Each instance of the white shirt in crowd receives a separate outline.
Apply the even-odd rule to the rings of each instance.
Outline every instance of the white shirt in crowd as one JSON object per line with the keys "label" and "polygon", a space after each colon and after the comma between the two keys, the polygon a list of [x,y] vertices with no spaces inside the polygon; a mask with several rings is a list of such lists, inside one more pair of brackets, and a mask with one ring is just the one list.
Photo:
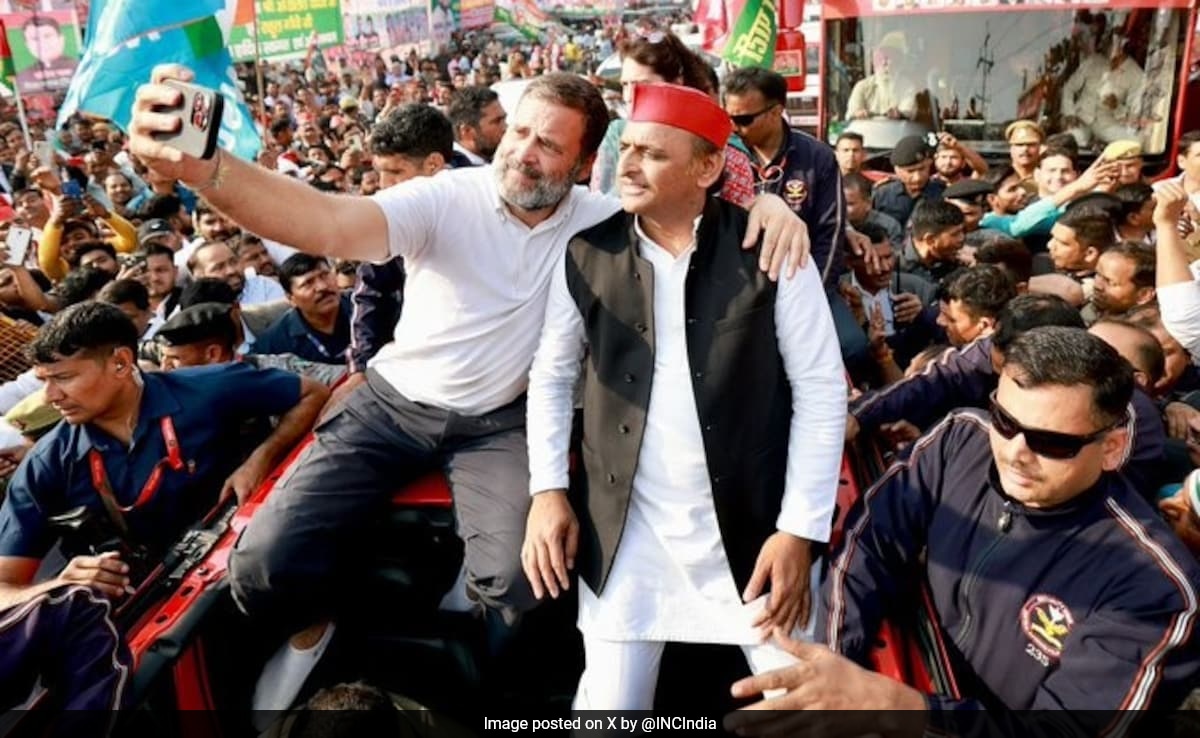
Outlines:
{"label": "white shirt in crowd", "polygon": [[[581,580],[579,626],[586,637],[617,641],[676,641],[741,644],[759,644],[762,635],[752,625],[766,598],[743,604],[727,560],[716,515],[700,423],[694,395],[686,341],[685,283],[695,245],[676,258],[637,229],[639,254],[653,266],[654,371],[645,428],[625,526],[603,593],[598,597]],[[847,393],[839,347],[829,309],[815,267],[810,263],[793,279],[780,279],[775,306],[776,336],[793,397],[785,488],[777,529],[811,540],[828,541],[843,448]],[[573,393],[586,343],[584,322],[568,289],[561,261],[553,274],[541,341],[530,373],[527,432],[532,492],[566,488]]]}
{"label": "white shirt in crowd", "polygon": [[492,166],[448,170],[435,177],[412,180],[372,195],[388,221],[389,258],[401,255],[405,261],[405,306],[390,342],[368,364],[407,399],[468,415],[481,415],[513,402],[525,391],[543,319],[551,272],[561,266],[566,244],[573,235],[609,217],[619,209],[619,201],[575,187],[550,218],[530,229],[508,212],[497,190]]}
{"label": "white shirt in crowd", "polygon": [[865,315],[869,321],[877,305],[881,310],[884,323],[884,334],[889,337],[895,335],[895,324],[892,297],[889,289],[885,288],[876,293],[872,294],[860,284],[853,272],[849,276],[852,285],[860,294]]}

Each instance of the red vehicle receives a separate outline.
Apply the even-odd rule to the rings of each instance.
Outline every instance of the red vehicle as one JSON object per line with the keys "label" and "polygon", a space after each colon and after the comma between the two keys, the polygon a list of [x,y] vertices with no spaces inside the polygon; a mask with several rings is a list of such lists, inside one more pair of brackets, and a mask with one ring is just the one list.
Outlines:
{"label": "red vehicle", "polygon": [[[127,713],[120,735],[203,736],[207,737],[247,735],[247,702],[259,662],[252,655],[265,646],[246,631],[246,621],[234,612],[227,579],[227,563],[238,536],[270,493],[288,463],[300,452],[298,448],[242,507],[220,507],[185,537],[116,613],[136,661],[131,691],[136,708]],[[435,471],[397,493],[375,549],[378,557],[368,571],[376,613],[365,620],[355,657],[361,662],[358,675],[470,723],[489,702],[480,683],[479,644],[469,615],[437,610],[442,595],[454,584],[461,558],[461,544],[455,531],[449,490],[442,475]],[[522,692],[499,703],[512,710],[517,705],[539,711],[566,712],[582,665],[582,647],[574,627],[573,602],[566,599],[536,610],[536,643],[525,644],[537,667],[514,681]],[[935,661],[926,655],[936,652],[936,632],[918,621],[885,627],[875,659],[877,670],[923,689],[953,692]],[[839,524],[861,489],[858,479],[875,479],[884,461],[874,448],[847,453],[838,498]],[[709,650],[675,657],[675,670],[686,685],[689,667],[714,675],[711,696],[718,706],[727,685],[719,670],[745,668],[738,651],[734,658]],[[49,715],[38,714],[36,701],[8,736],[39,735]],[[664,686],[659,699],[682,699]],[[664,666],[665,686],[672,668],[670,650]],[[553,669],[547,670],[546,653],[555,654]]]}
{"label": "red vehicle", "polygon": [[1084,152],[1094,153],[1115,138],[1135,138],[1142,143],[1149,172],[1173,168],[1178,134],[1200,126],[1200,77],[1187,74],[1197,63],[1197,0],[822,0],[821,137],[831,140],[847,128],[863,134],[868,149],[890,149],[901,136],[945,129],[989,158],[1008,158],[1003,129],[1013,120],[1025,118],[1040,121],[1047,133],[1072,132]]}

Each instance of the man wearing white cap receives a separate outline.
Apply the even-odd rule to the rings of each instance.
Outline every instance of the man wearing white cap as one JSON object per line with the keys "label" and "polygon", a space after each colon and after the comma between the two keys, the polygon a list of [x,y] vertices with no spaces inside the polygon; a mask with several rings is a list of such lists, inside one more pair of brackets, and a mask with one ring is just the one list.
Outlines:
{"label": "man wearing white cap", "polygon": [[[710,196],[721,173],[731,120],[707,95],[675,85],[638,85],[617,166],[623,211],[574,237],[552,280],[545,324],[530,376],[527,424],[533,500],[521,560],[537,597],[558,596],[578,566],[581,582],[579,622],[588,662],[574,703],[577,709],[651,709],[663,646],[667,641],[740,644],[755,673],[791,662],[788,654],[762,639],[772,629],[794,633],[808,623],[810,567],[828,537],[842,451],[846,408],[846,385],[834,326],[816,268],[809,264],[792,281],[776,284],[760,273],[754,252],[740,250],[748,219],[744,211]],[[585,483],[580,499],[568,500],[567,454],[575,387],[585,346],[589,348],[583,402]]]}
{"label": "man wearing white cap", "polygon": [[912,83],[897,74],[907,51],[906,39],[902,33],[895,31],[884,35],[872,54],[872,74],[857,82],[852,90],[847,107],[847,117],[852,118],[866,118],[874,116],[884,116],[895,119],[900,118],[912,119],[916,111],[916,90]]}

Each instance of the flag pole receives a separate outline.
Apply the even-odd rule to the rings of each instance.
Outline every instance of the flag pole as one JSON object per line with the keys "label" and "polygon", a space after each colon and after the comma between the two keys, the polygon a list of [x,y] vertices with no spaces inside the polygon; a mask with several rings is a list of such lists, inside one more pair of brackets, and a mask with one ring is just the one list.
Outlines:
{"label": "flag pole", "polygon": [[17,107],[19,119],[27,151],[33,151],[33,146],[27,118],[20,91],[17,86],[15,76],[6,81],[12,82],[12,89],[15,99]]}
{"label": "flag pole", "polygon": [[265,103],[265,87],[263,74],[257,11],[259,6],[257,0],[251,0],[254,30],[255,68],[257,91],[258,114],[261,125],[261,135],[264,146],[268,143],[269,127],[266,114]]}

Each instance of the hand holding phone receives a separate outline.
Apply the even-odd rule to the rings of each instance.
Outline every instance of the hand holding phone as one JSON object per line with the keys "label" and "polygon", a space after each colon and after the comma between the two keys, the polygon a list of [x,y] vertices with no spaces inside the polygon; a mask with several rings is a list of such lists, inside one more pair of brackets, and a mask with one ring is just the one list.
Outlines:
{"label": "hand holding phone", "polygon": [[180,91],[182,103],[172,108],[166,108],[158,111],[177,115],[181,121],[175,133],[155,133],[153,137],[194,158],[209,159],[215,154],[223,110],[224,99],[217,91],[197,85],[169,78],[163,83]]}
{"label": "hand holding phone", "polygon": [[31,229],[19,226],[11,226],[6,239],[6,248],[8,255],[7,264],[19,266],[25,263],[32,241],[32,233]]}

